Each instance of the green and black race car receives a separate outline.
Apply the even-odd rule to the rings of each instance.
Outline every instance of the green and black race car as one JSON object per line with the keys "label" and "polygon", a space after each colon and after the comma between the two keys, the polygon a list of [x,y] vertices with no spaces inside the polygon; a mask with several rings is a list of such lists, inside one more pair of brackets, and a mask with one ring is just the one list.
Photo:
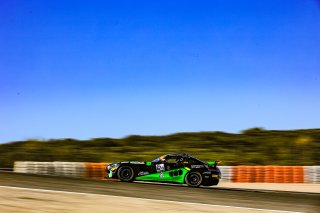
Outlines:
{"label": "green and black race car", "polygon": [[166,154],[150,162],[130,161],[117,162],[109,164],[106,169],[109,178],[116,178],[122,181],[131,182],[136,180],[139,181],[149,181],[186,184],[193,187],[199,187],[200,185],[207,186],[217,185],[221,176],[220,170],[217,166],[218,161],[210,162],[204,162],[187,154]]}

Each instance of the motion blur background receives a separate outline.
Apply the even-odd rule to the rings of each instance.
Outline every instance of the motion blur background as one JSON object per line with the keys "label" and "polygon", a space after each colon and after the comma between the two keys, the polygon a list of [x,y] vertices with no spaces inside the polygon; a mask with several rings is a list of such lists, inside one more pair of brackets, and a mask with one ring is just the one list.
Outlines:
{"label": "motion blur background", "polygon": [[[58,161],[100,161],[127,159],[149,160],[165,152],[187,152],[205,160],[223,160],[226,165],[246,164],[253,165],[275,164],[282,165],[319,165],[320,121],[319,75],[320,65],[320,17],[319,2],[314,0],[210,1],[46,1],[36,0],[26,1],[13,0],[0,2],[0,142],[25,141],[20,143],[0,144],[0,167],[12,166],[14,160]],[[200,132],[206,132],[171,134],[178,132]],[[270,129],[284,131],[266,131]],[[290,129],[305,129],[296,131]]]}

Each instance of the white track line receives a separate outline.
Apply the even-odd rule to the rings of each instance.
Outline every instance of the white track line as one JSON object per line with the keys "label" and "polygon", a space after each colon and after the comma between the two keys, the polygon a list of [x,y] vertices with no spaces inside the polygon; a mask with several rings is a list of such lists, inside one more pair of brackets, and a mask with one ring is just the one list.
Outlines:
{"label": "white track line", "polygon": [[[131,198],[139,200],[163,202],[164,203],[171,203],[182,204],[182,205],[187,203],[188,204],[205,206],[218,207],[231,208],[242,209],[251,210],[262,211],[266,211],[284,213],[303,213],[301,212],[292,211],[276,210],[271,209],[251,208],[247,207],[231,206],[226,205],[206,204],[202,203],[186,202],[178,201],[160,200],[148,198],[144,198],[130,197]],[[60,193],[70,194],[81,195],[85,195],[98,196],[105,197],[124,198],[129,198],[125,196],[106,195],[102,194],[86,193],[80,192],[62,191],[58,190],[38,189],[21,187],[7,186],[0,186],[0,188],[6,188],[26,190],[40,192]]]}

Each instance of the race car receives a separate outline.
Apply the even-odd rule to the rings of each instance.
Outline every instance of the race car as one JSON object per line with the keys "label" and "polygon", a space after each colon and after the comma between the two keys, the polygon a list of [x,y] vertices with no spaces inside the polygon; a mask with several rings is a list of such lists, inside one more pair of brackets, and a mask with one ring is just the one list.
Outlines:
{"label": "race car", "polygon": [[126,182],[139,181],[148,181],[186,184],[192,187],[199,187],[200,185],[207,186],[217,185],[221,176],[220,169],[217,167],[218,161],[206,162],[200,160],[187,154],[166,154],[150,162],[130,161],[115,162],[110,164],[105,168],[108,175],[108,178],[119,179]]}

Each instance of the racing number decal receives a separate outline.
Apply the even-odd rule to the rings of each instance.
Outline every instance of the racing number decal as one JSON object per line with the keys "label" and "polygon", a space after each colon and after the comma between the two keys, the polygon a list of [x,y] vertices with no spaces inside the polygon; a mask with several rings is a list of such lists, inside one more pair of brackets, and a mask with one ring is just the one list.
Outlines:
{"label": "racing number decal", "polygon": [[161,172],[166,170],[165,169],[164,164],[156,164],[156,168],[157,172]]}

